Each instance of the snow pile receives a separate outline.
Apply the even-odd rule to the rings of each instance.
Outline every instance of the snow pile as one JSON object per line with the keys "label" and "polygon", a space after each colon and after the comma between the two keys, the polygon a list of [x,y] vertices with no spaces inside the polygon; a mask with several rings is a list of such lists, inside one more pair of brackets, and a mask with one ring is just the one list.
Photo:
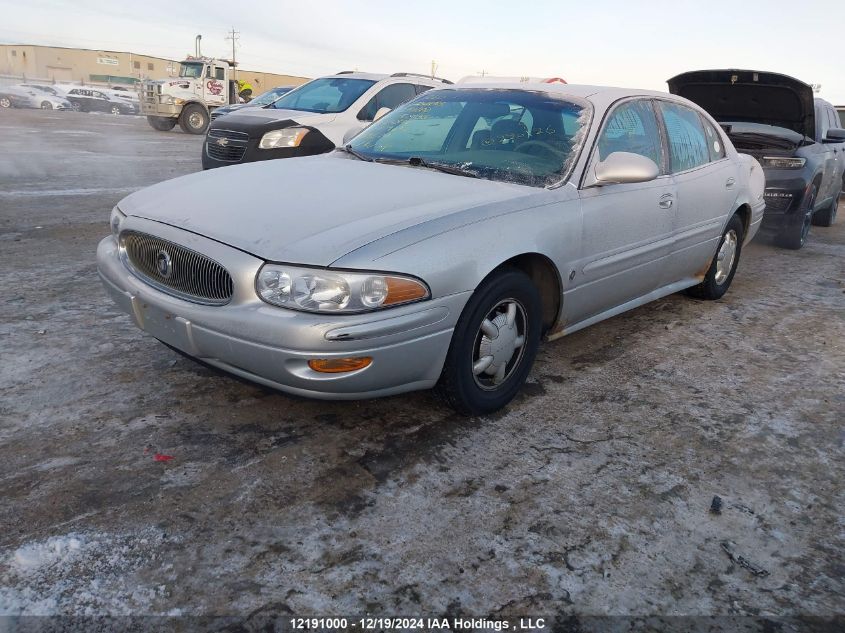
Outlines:
{"label": "snow pile", "polygon": [[165,575],[160,553],[169,543],[165,534],[151,527],[135,534],[72,533],[27,543],[5,554],[0,554],[0,616],[37,615],[130,615],[159,613],[155,605],[164,605],[170,592],[167,580],[156,578],[154,582],[139,577],[148,573]]}

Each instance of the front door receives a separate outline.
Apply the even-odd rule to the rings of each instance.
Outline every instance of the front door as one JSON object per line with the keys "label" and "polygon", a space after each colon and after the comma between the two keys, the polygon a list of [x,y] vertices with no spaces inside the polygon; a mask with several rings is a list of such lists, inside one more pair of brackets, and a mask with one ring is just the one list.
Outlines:
{"label": "front door", "polygon": [[[676,204],[676,189],[673,179],[665,170],[660,132],[652,102],[646,98],[624,101],[612,111],[600,133],[587,169],[587,177],[580,191],[583,221],[582,256],[574,280],[576,284],[569,296],[567,312],[569,321],[575,323],[650,293],[663,284],[665,262],[671,246]],[[589,179],[594,175],[595,165],[617,151],[640,154],[654,161],[662,171],[656,180],[642,183],[593,186]]]}

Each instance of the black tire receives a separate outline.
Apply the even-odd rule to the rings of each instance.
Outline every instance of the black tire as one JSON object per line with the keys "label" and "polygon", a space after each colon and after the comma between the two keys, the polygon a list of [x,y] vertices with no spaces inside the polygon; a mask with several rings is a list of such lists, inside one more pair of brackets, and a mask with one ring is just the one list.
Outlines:
{"label": "black tire", "polygon": [[183,132],[196,135],[204,134],[209,124],[209,115],[206,109],[202,105],[195,103],[191,103],[184,107],[179,118],[179,125]]}
{"label": "black tire", "polygon": [[[504,407],[518,392],[527,378],[537,352],[542,326],[542,311],[540,293],[529,277],[517,268],[502,268],[489,276],[475,291],[458,320],[440,379],[435,390],[438,396],[459,413],[468,416],[487,414]],[[490,355],[483,355],[484,346],[494,346],[498,340],[510,344],[511,356],[501,350],[492,352],[493,363],[488,363],[488,370],[483,370],[476,376],[472,367]],[[482,323],[494,314],[498,315],[491,320],[496,325],[496,338],[491,338],[482,332]],[[498,365],[504,367],[500,379],[486,372],[496,366],[496,355],[505,360]],[[515,316],[511,326],[507,325],[507,311],[513,303]],[[519,332],[523,338],[522,345],[516,348]]]}
{"label": "black tire", "polygon": [[48,101],[45,101],[41,102],[40,107],[42,109],[49,110],[53,109],[53,108],[52,104]]}
{"label": "black tire", "polygon": [[814,213],[812,219],[812,224],[818,226],[827,227],[832,226],[835,221],[839,202],[840,202],[841,190],[836,193],[836,194],[832,202],[825,208]]}
{"label": "black tire", "polygon": [[[734,215],[729,221],[720,240],[719,245],[708,270],[702,282],[688,289],[687,294],[698,299],[711,300],[719,299],[727,292],[737,269],[740,258],[744,236],[744,223],[738,215]],[[723,254],[723,249],[730,245],[732,240],[736,240],[732,258],[727,272],[722,265],[724,258],[720,259]],[[730,256],[726,251],[725,256]]]}
{"label": "black tire", "polygon": [[178,121],[175,118],[147,116],[147,120],[150,126],[159,131],[169,131],[173,129]]}
{"label": "black tire", "polygon": [[71,102],[71,106],[73,110],[73,111],[80,112],[81,110],[80,104],[76,102]]}
{"label": "black tire", "polygon": [[817,193],[817,187],[814,182],[802,200],[801,207],[797,213],[800,217],[801,221],[787,228],[778,238],[778,243],[783,247],[794,250],[802,248],[805,243],[812,223],[813,215],[813,209]]}
{"label": "black tire", "polygon": [[10,108],[12,105],[10,98],[4,95],[5,96],[0,96],[0,108]]}

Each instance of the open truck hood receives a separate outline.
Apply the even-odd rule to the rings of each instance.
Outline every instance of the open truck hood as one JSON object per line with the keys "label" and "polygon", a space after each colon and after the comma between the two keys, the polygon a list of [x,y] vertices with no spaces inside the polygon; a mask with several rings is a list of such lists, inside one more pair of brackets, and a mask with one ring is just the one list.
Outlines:
{"label": "open truck hood", "polygon": [[683,97],[699,105],[718,121],[742,121],[766,124],[791,129],[810,138],[815,138],[814,94],[811,86],[794,78],[781,74],[749,70],[724,69],[693,71],[681,74],[668,80],[669,92]]}

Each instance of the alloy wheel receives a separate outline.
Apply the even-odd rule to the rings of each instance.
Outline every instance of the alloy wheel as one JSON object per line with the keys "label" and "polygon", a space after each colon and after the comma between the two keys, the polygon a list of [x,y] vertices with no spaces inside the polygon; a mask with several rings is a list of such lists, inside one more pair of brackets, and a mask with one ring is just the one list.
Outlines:
{"label": "alloy wheel", "polygon": [[521,303],[514,299],[505,299],[492,308],[483,320],[477,333],[473,347],[472,371],[475,382],[482,390],[494,390],[507,380],[519,365],[523,355],[527,322],[525,309]]}
{"label": "alloy wheel", "polygon": [[729,277],[735,261],[738,241],[736,231],[730,230],[725,235],[724,239],[717,255],[715,275],[714,280],[717,285],[722,285]]}

